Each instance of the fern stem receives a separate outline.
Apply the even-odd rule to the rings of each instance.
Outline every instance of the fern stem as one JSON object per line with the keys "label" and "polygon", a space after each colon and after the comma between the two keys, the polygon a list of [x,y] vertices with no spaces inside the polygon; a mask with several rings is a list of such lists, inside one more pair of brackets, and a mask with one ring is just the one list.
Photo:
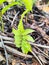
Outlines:
{"label": "fern stem", "polygon": [[30,10],[26,9],[21,16],[21,18],[19,22],[19,25],[21,25],[21,23],[23,28],[23,24],[22,22],[24,15]]}
{"label": "fern stem", "polygon": [[0,29],[3,33],[4,29],[4,26],[3,21],[1,16],[0,15],[0,19],[2,26],[1,25]]}
{"label": "fern stem", "polygon": [[2,15],[11,7],[15,5],[20,5],[20,6],[22,5],[18,2],[12,2],[12,3],[6,6],[2,9]]}

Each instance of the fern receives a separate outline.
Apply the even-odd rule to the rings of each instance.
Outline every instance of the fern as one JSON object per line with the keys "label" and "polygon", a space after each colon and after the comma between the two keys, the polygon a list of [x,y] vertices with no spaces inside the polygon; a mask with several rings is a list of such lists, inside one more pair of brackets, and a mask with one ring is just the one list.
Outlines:
{"label": "fern", "polygon": [[[27,29],[25,30],[23,26],[23,22],[22,22],[24,15],[28,13],[30,11],[32,11],[33,4],[35,3],[35,0],[23,0],[19,1],[21,0],[17,1],[17,0],[16,1],[15,3],[13,0],[9,2],[11,2],[11,3],[3,8],[1,12],[1,16],[11,7],[14,5],[18,5],[22,6],[24,3],[24,5],[26,8],[26,9],[21,16],[21,18],[19,22],[18,29],[19,30],[15,30],[13,27],[13,33],[16,35],[14,36],[16,47],[23,49],[22,50],[22,52],[27,54],[30,50],[30,53],[32,51],[31,46],[28,41],[28,40],[34,42],[35,40],[28,34],[30,33],[34,31],[35,30]],[[6,1],[4,0],[0,0],[0,4],[1,4]],[[9,0],[7,0],[7,1],[8,1]]]}

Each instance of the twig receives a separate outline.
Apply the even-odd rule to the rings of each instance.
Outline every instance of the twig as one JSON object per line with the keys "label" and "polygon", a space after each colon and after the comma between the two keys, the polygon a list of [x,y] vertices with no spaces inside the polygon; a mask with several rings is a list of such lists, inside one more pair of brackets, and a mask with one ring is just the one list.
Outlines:
{"label": "twig", "polygon": [[10,41],[14,41],[14,39],[9,37],[3,36],[0,35],[0,40],[2,37],[2,39]]}
{"label": "twig", "polygon": [[[19,56],[28,58],[32,58],[32,56],[31,55],[27,55],[20,52],[16,49],[13,48],[6,45],[5,46],[7,50],[8,51],[15,55],[19,55]],[[2,48],[1,41],[0,43],[0,47]]]}
{"label": "twig", "polygon": [[14,42],[8,41],[4,41],[4,43],[12,45],[13,44],[14,46]]}
{"label": "twig", "polygon": [[40,60],[36,55],[34,52],[31,52],[38,61],[40,64],[41,65],[43,65]]}
{"label": "twig", "polygon": [[45,17],[41,15],[33,14],[33,16],[35,16],[45,18]]}
{"label": "twig", "polygon": [[6,50],[4,43],[2,39],[2,36],[1,39],[1,43],[5,53],[6,61],[6,65],[8,65],[8,56]]}
{"label": "twig", "polygon": [[43,48],[45,48],[49,49],[49,46],[39,44],[35,44],[35,43],[29,41],[31,45]]}
{"label": "twig", "polygon": [[45,57],[49,59],[49,56],[43,51],[39,48],[38,47],[34,47],[37,49],[43,54],[44,54]]}
{"label": "twig", "polygon": [[0,54],[0,62],[3,62],[1,61],[5,62],[5,58],[3,57],[1,53]]}
{"label": "twig", "polygon": [[24,57],[33,58],[31,57],[33,56],[29,55],[24,54],[13,48],[8,46],[5,46],[8,51],[14,54]]}
{"label": "twig", "polygon": [[17,16],[20,12],[19,10],[16,15],[15,15],[11,24],[12,27],[13,25],[13,24]]}
{"label": "twig", "polygon": [[[45,33],[46,32],[42,30],[42,28],[36,25],[34,26],[29,27],[32,28],[33,30],[33,28],[40,32],[43,38],[44,39],[48,42],[46,43],[49,43],[49,36]],[[34,22],[35,24],[35,21]]]}

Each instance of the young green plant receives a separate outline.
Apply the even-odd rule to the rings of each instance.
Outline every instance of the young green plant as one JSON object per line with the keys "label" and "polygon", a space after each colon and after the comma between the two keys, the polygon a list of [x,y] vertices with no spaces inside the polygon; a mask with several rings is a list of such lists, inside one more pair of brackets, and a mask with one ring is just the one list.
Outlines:
{"label": "young green plant", "polygon": [[13,32],[15,36],[14,36],[16,47],[21,48],[23,53],[27,54],[28,52],[32,52],[32,50],[31,46],[28,41],[30,41],[34,42],[35,40],[28,34],[35,31],[31,29],[25,29],[27,30],[24,29],[22,20],[23,20],[24,15],[30,11],[32,11],[33,4],[35,3],[34,0],[33,1],[31,0],[22,0],[22,1],[24,4],[26,8],[26,9],[21,16],[21,18],[19,22],[18,29],[19,30],[15,30],[13,27]]}
{"label": "young green plant", "polygon": [[23,24],[22,23],[18,25],[18,29],[16,31],[13,27],[13,32],[15,36],[14,36],[16,47],[21,48],[22,52],[26,54],[29,52],[33,51],[32,50],[31,46],[28,41],[30,41],[34,42],[35,40],[28,34],[34,32],[34,30],[30,29],[24,29]]}
{"label": "young green plant", "polygon": [[[21,15],[21,18],[19,22],[19,25],[18,25],[18,30],[16,30],[13,28],[13,32],[15,34],[15,37],[14,38],[15,38],[15,42],[17,47],[19,48],[21,47],[23,53],[26,53],[27,54],[30,51],[30,52],[33,51],[31,50],[31,45],[29,44],[28,40],[34,42],[34,39],[30,35],[28,35],[29,33],[33,32],[33,30],[30,29],[26,29],[26,31],[23,26],[23,22],[22,21],[25,14],[32,10],[32,6],[33,6],[34,2],[32,2],[32,0],[28,0],[26,1],[26,0],[22,0],[23,4],[25,5],[26,8],[26,10],[23,12],[23,14]],[[9,8],[12,7],[13,5],[17,5],[17,4],[22,5],[21,3],[18,2],[13,2],[12,3],[4,7],[1,12],[2,12],[2,16]],[[3,1],[2,3],[5,2]],[[33,0],[34,1],[34,0]],[[22,41],[23,40],[23,41]]]}

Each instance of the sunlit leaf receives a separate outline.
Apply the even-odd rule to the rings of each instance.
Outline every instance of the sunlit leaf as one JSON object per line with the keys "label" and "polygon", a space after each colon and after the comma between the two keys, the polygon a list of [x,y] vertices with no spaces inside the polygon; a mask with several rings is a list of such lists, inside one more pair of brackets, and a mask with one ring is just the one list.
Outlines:
{"label": "sunlit leaf", "polygon": [[16,35],[14,36],[16,47],[20,48],[21,46],[21,39],[22,41],[21,36]]}
{"label": "sunlit leaf", "polygon": [[35,31],[31,29],[26,29],[23,34],[24,35],[26,35],[33,32]]}
{"label": "sunlit leaf", "polygon": [[7,0],[0,0],[0,5],[4,2]]}
{"label": "sunlit leaf", "polygon": [[22,44],[21,48],[23,53],[27,54],[27,53],[32,51],[31,46],[27,41],[23,41]]}
{"label": "sunlit leaf", "polygon": [[13,28],[12,31],[14,34],[19,36],[21,33],[22,32]]}
{"label": "sunlit leaf", "polygon": [[17,30],[13,28],[12,31],[15,35],[17,32]]}
{"label": "sunlit leaf", "polygon": [[32,0],[21,0],[23,1],[26,8],[26,9],[31,10],[32,10]]}
{"label": "sunlit leaf", "polygon": [[24,35],[24,39],[32,42],[36,42],[35,41],[30,35],[26,35],[25,37]]}

